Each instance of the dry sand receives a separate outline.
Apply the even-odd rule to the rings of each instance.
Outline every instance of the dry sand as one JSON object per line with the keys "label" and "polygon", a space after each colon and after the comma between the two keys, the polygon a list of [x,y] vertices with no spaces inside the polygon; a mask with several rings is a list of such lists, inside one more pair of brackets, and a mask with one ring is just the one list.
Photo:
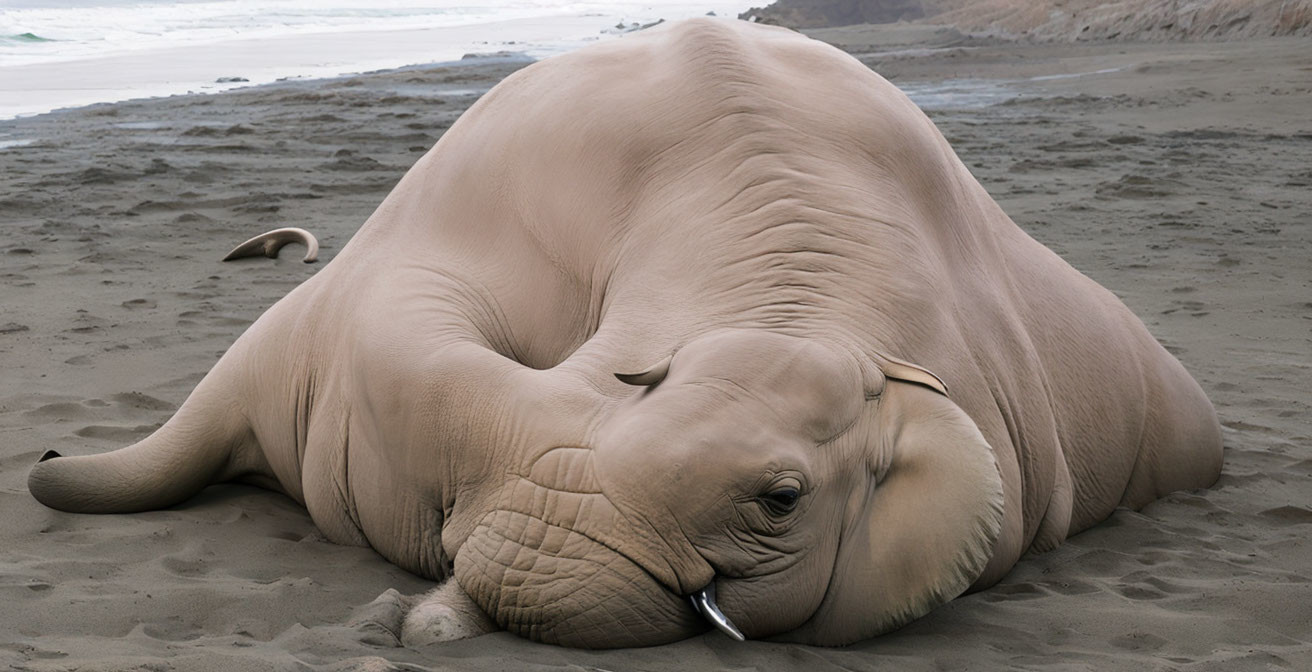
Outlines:
{"label": "dry sand", "polygon": [[1206,491],[1173,494],[1139,512],[1123,511],[1048,554],[1026,558],[998,587],[954,601],[896,633],[840,650],[732,641],[716,633],[652,649],[588,652],[537,645],[504,633],[414,651],[373,645],[368,631],[347,626],[353,610],[391,587],[410,594],[428,586],[369,551],[326,543],[300,507],[282,496],[242,486],[215,487],[175,509],[135,515],[74,516],[43,508],[25,491],[26,470],[46,448],[72,454],[107,451],[144,436],[165,420],[233,339],[271,303],[323,266],[303,265],[293,247],[279,260],[217,261],[236,243],[261,230],[297,224],[319,233],[329,261],[409,166],[477,95],[520,64],[504,62],[442,67],[97,107],[0,124],[0,297],[0,669],[86,669],[770,669],[1312,670],[1312,217],[1312,43],[1292,39],[1219,44],[937,47],[934,30],[898,37],[885,28],[848,28],[819,34],[842,43],[932,107],[931,114],[972,170],[1020,225],[1122,298],[1203,383],[1226,425],[1226,465],[1220,483]]}

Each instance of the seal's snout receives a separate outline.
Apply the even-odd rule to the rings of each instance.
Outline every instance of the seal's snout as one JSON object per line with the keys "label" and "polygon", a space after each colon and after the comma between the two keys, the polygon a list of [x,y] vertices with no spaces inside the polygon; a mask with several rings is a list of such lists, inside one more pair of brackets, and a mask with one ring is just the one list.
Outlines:
{"label": "seal's snout", "polygon": [[62,457],[61,454],[54,450],[47,450],[38,460],[38,464],[55,458]]}

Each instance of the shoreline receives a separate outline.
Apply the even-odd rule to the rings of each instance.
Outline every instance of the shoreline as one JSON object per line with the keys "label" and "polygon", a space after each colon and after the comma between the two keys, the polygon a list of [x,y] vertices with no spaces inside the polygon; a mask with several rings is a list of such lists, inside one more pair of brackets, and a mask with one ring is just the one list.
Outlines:
{"label": "shoreline", "polygon": [[[210,95],[287,82],[328,80],[412,68],[432,67],[459,62],[466,55],[512,51],[529,57],[530,51],[542,56],[578,48],[577,40],[564,41],[559,45],[525,44],[519,40],[481,41],[488,50],[481,53],[469,38],[452,38],[449,46],[429,50],[428,57],[382,56],[349,65],[279,65],[271,68],[257,64],[274,57],[267,52],[295,50],[298,42],[312,50],[304,58],[326,58],[330,45],[321,44],[322,35],[310,35],[276,44],[255,40],[221,43],[223,50],[248,47],[238,61],[219,65],[200,65],[212,57],[207,50],[187,47],[115,55],[99,59],[84,59],[14,66],[0,69],[4,92],[0,92],[0,122],[92,106],[194,95]],[[361,40],[386,37],[412,43],[434,32],[433,28],[413,31],[384,31],[333,35]],[[52,91],[62,102],[52,109],[36,109],[14,100],[34,90]],[[163,75],[180,81],[139,87],[131,73],[144,69],[159,69],[160,60],[169,63]],[[480,35],[490,27],[513,23],[532,29],[532,21],[522,20],[473,25],[470,35]],[[59,81],[59,88],[47,88],[44,82]]]}
{"label": "shoreline", "polygon": [[527,51],[511,50],[500,50],[484,52],[467,52],[455,59],[401,65],[357,72],[347,72],[317,76],[286,76],[263,82],[226,82],[229,86],[211,91],[189,91],[72,105],[41,112],[0,118],[0,151],[4,150],[6,126],[20,126],[27,122],[38,122],[57,116],[104,109],[119,105],[146,105],[190,98],[198,98],[282,87],[302,87],[313,88],[330,85],[335,82],[357,78],[387,75],[438,68],[454,68],[512,64],[526,65],[541,59],[533,57]]}
{"label": "shoreline", "polygon": [[[382,647],[349,624],[354,612],[391,587],[410,595],[431,587],[366,549],[327,543],[300,506],[280,495],[241,485],[215,486],[176,508],[133,515],[78,516],[45,509],[26,492],[26,471],[46,449],[89,455],[139,440],[167,420],[224,351],[265,309],[330,261],[412,165],[486,89],[524,65],[526,61],[452,63],[86,107],[0,122],[0,142],[32,136],[31,144],[0,151],[0,287],[7,307],[0,324],[0,530],[0,592],[12,607],[0,613],[0,669],[123,669],[146,664],[183,669],[337,670],[436,669],[796,669],[1114,669],[1251,670],[1312,668],[1312,363],[1312,269],[1305,257],[1312,244],[1312,53],[1304,39],[1217,44],[993,45],[893,56],[852,47],[893,83],[930,87],[971,78],[995,84],[1064,73],[1113,71],[1075,78],[1027,80],[1004,105],[970,106],[949,99],[927,112],[974,175],[1021,228],[1122,299],[1204,387],[1225,425],[1226,461],[1221,480],[1211,489],[1171,494],[1137,512],[1124,510],[1046,554],[1028,556],[997,586],[953,601],[894,633],[837,650],[770,642],[735,643],[716,633],[646,650],[580,651],[538,645],[505,633],[417,649]],[[320,264],[302,264],[295,246],[274,260],[219,261],[236,243],[281,225],[309,228],[322,243]],[[907,48],[943,46],[914,35]]]}
{"label": "shoreline", "polygon": [[326,78],[452,61],[470,52],[522,51],[538,59],[618,37],[644,24],[703,15],[708,11],[725,14],[744,4],[737,0],[684,0],[656,5],[614,3],[600,6],[510,8],[503,18],[492,15],[464,24],[452,13],[449,23],[411,27],[390,26],[278,33],[253,27],[250,35],[186,42],[176,36],[151,42],[151,47],[110,50],[106,55],[87,56],[84,43],[69,42],[80,51],[25,63],[23,55],[14,55],[15,63],[0,67],[0,118],[8,119],[96,103],[193,93],[214,93],[239,87],[243,82],[222,81],[238,79],[257,85],[289,78]]}

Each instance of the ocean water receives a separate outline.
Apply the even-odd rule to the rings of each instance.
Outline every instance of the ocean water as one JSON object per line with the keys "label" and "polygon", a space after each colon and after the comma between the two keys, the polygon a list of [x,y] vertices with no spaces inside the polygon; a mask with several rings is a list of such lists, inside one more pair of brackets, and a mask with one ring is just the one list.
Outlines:
{"label": "ocean water", "polygon": [[179,93],[216,91],[292,77],[320,77],[458,59],[465,53],[517,51],[541,58],[601,40],[619,38],[634,25],[705,15],[734,16],[754,4],[749,0],[678,0],[655,2],[529,0],[0,0],[0,119],[39,113],[63,107]]}

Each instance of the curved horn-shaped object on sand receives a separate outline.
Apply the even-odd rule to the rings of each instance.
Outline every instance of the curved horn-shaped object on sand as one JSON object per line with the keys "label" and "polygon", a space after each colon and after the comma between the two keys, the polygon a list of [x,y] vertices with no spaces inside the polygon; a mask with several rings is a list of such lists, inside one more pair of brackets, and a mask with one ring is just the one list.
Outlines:
{"label": "curved horn-shaped object on sand", "polygon": [[222,261],[228,261],[262,254],[269,258],[276,258],[280,249],[286,244],[294,242],[302,243],[308,248],[303,259],[303,263],[314,263],[317,259],[319,245],[315,236],[306,230],[295,227],[288,227],[272,230],[249,239],[233,249]]}
{"label": "curved horn-shaped object on sand", "polygon": [[740,642],[745,641],[745,637],[731,621],[724,615],[715,602],[715,585],[713,581],[701,590],[691,595],[690,599],[695,610],[716,628],[728,636]]}

